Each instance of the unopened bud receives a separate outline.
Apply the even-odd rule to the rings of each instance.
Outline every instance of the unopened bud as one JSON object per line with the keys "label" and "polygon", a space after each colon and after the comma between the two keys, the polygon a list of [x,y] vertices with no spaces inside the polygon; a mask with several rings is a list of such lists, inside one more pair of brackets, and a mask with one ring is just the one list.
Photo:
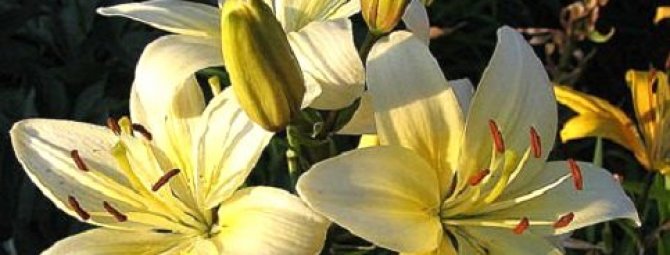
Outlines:
{"label": "unopened bud", "polygon": [[363,17],[372,33],[379,35],[389,32],[396,26],[404,14],[406,7],[410,0],[361,0],[361,9]]}
{"label": "unopened bud", "polygon": [[305,90],[304,82],[301,70],[297,61],[291,50],[287,37],[272,11],[262,0],[226,0],[223,6],[221,18],[222,30],[222,48],[225,65],[230,77],[232,87],[242,108],[252,120],[265,129],[271,131],[278,131],[284,128],[293,117],[299,113]]}

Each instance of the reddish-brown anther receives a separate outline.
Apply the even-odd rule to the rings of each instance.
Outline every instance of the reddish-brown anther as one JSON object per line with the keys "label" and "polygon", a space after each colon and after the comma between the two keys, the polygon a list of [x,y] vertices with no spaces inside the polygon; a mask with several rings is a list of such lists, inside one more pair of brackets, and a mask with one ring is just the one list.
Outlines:
{"label": "reddish-brown anther", "polygon": [[90,214],[83,209],[80,205],[78,201],[72,196],[68,196],[68,203],[71,208],[75,211],[81,219],[85,221],[89,219],[90,219]]}
{"label": "reddish-brown anther", "polygon": [[527,217],[523,217],[517,225],[513,230],[513,233],[517,235],[518,235],[522,234],[525,230],[529,228],[530,225],[529,220]]}
{"label": "reddish-brown anther", "polygon": [[152,140],[152,135],[145,127],[140,124],[135,123],[131,125],[133,130],[140,133],[148,140]]}
{"label": "reddish-brown anther", "polygon": [[121,133],[121,129],[119,125],[117,120],[111,117],[110,116],[107,120],[107,127],[111,130],[112,130],[114,134],[118,135]]}
{"label": "reddish-brown anther", "polygon": [[478,185],[486,176],[490,174],[490,170],[489,169],[486,169],[479,171],[471,176],[469,177],[468,181],[469,185],[474,186]]}
{"label": "reddish-brown anther", "polygon": [[494,144],[495,148],[498,153],[503,153],[505,150],[505,146],[504,141],[502,137],[502,135],[497,125],[493,120],[489,120],[489,123],[490,133],[493,139]]}
{"label": "reddish-brown anther", "polygon": [[152,187],[152,191],[157,191],[168,182],[169,182],[169,180],[180,172],[180,170],[178,169],[172,169],[163,175]]}
{"label": "reddish-brown anther", "polygon": [[110,214],[119,222],[123,222],[127,221],[127,216],[123,214],[120,212],[109,203],[107,201],[103,201],[103,206],[106,211]]}
{"label": "reddish-brown anther", "polygon": [[554,228],[560,228],[565,227],[571,223],[573,221],[574,217],[574,213],[572,212],[569,213],[560,217],[553,225]]}
{"label": "reddish-brown anther", "polygon": [[540,137],[537,132],[532,126],[530,129],[530,133],[531,147],[533,155],[536,158],[540,158],[542,154],[541,144],[541,140]]}
{"label": "reddish-brown anther", "polygon": [[580,167],[579,166],[573,159],[568,159],[568,162],[569,166],[572,176],[574,186],[576,190],[583,190],[583,179]]}
{"label": "reddish-brown anther", "polygon": [[89,170],[87,166],[82,159],[79,154],[78,150],[71,150],[70,153],[71,158],[73,159],[77,168],[82,171],[88,172]]}

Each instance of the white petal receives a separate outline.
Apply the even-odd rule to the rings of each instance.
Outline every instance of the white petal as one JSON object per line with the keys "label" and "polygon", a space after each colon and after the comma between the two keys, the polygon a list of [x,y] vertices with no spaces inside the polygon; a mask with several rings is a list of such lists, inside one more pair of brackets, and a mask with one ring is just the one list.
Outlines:
{"label": "white petal", "polygon": [[[370,53],[367,65],[367,82],[372,99],[375,112],[376,125],[381,144],[400,145],[411,149],[426,159],[434,168],[439,170],[442,191],[448,190],[458,158],[461,137],[464,124],[464,119],[453,87],[449,86],[436,61],[430,53],[428,47],[410,33],[402,31],[393,33],[388,37],[377,42]],[[408,68],[407,63],[411,63],[412,67]]]}
{"label": "white petal", "polygon": [[306,26],[311,22],[331,20],[343,18],[347,18],[360,10],[360,0],[323,0],[319,1],[309,0],[275,0],[273,3],[273,9],[277,18],[286,32],[291,32],[299,30]]}
{"label": "white petal", "polygon": [[[58,120],[36,119],[30,119],[16,123],[10,132],[13,146],[17,156],[29,177],[46,196],[60,209],[78,219],[82,219],[70,205],[68,200],[70,196],[76,200],[81,208],[91,216],[90,222],[102,225],[113,225],[119,228],[163,228],[178,227],[154,214],[148,214],[150,209],[159,214],[163,213],[158,208],[146,208],[147,199],[139,195],[134,189],[124,172],[120,170],[110,152],[112,146],[116,144],[118,139],[111,131],[103,127],[82,123]],[[103,205],[105,201],[111,204],[114,208],[128,216],[128,221],[120,223],[104,209]],[[83,171],[77,167],[74,159],[71,155],[71,150],[77,150],[80,157],[88,171]]]}
{"label": "white petal", "polygon": [[99,228],[91,230],[60,240],[48,249],[43,252],[44,255],[58,255],[62,254],[83,255],[93,254],[100,255],[127,254],[164,254],[168,251],[176,252],[179,251],[185,252],[190,245],[190,238],[182,235],[172,234],[162,234],[148,231],[144,232],[132,231],[122,231]]}
{"label": "white petal", "polygon": [[188,1],[174,0],[152,0],[138,3],[129,3],[100,8],[97,10],[99,14],[107,16],[120,16],[132,19],[172,33],[194,36],[206,36],[214,38],[219,38],[220,31],[219,24],[219,11],[216,7]]}
{"label": "white petal", "polygon": [[[347,19],[340,19],[335,21],[311,23],[299,31],[288,34],[290,44],[304,74],[306,85],[309,91],[321,91],[316,99],[306,98],[302,105],[320,109],[336,109],[343,108],[352,104],[354,100],[360,97],[363,90],[365,81],[363,65],[358,54],[353,41],[351,22]],[[316,86],[320,89],[309,89]]]}
{"label": "white petal", "polygon": [[410,0],[410,2],[406,8],[403,18],[402,18],[407,28],[419,38],[428,46],[430,39],[429,35],[430,31],[429,24],[429,19],[428,14],[425,7],[420,0]]}
{"label": "white petal", "polygon": [[156,144],[164,150],[173,147],[168,132],[169,128],[175,131],[180,129],[180,125],[172,126],[176,123],[166,123],[166,118],[171,115],[170,119],[196,117],[204,107],[200,90],[192,75],[197,71],[207,67],[223,65],[220,49],[217,42],[196,37],[177,35],[170,35],[159,38],[148,45],[140,58],[136,72],[136,78],[131,93],[130,111],[133,121],[141,123],[153,134]]}
{"label": "white petal", "polygon": [[283,190],[267,187],[255,187],[241,190],[237,192],[219,208],[219,219],[221,227],[221,231],[217,238],[221,244],[223,254],[318,254],[322,248],[329,222],[309,209],[299,198]]}
{"label": "white petal", "polygon": [[[567,178],[555,187],[544,192],[527,201],[497,212],[490,213],[484,216],[488,219],[519,219],[526,216],[532,221],[540,221],[553,222],[570,212],[574,213],[574,218],[570,224],[565,227],[554,229],[551,225],[539,226],[532,226],[530,230],[536,234],[545,235],[553,235],[566,233],[589,225],[620,218],[631,219],[639,225],[640,223],[634,204],[624,192],[620,184],[607,171],[588,163],[579,162],[583,179],[583,190],[576,190],[572,178]],[[519,191],[519,195],[531,193],[535,190],[549,184],[557,173],[569,173],[570,169],[566,161],[548,162],[544,169],[536,177],[537,183],[532,182],[523,193]]]}
{"label": "white petal", "polygon": [[206,208],[214,208],[241,186],[255,165],[263,150],[274,134],[266,131],[251,121],[241,109],[234,96],[232,88],[225,90],[210,102],[202,116],[194,143],[198,146],[193,156],[197,161],[196,173],[198,185],[195,193],[200,195]]}
{"label": "white petal", "polygon": [[[469,110],[460,158],[461,162],[459,170],[463,172],[462,178],[468,178],[473,173],[489,167],[492,149],[493,139],[490,134],[489,121],[494,120],[501,132],[506,149],[512,150],[520,156],[531,146],[530,127],[534,128],[540,136],[542,150],[540,159],[531,158],[525,168],[534,168],[543,163],[553,145],[556,133],[557,119],[557,110],[553,90],[543,66],[530,47],[519,33],[508,27],[504,27],[498,30],[498,43],[488,66],[484,73],[473,99]],[[461,180],[461,185],[465,185],[465,181]]]}
{"label": "white petal", "polygon": [[[521,235],[516,235],[509,229],[505,229],[485,227],[466,227],[462,230],[469,235],[471,239],[470,241],[476,243],[487,250],[487,254],[496,255],[514,254],[515,255],[534,255],[538,254],[555,255],[559,255],[563,254],[563,250],[553,245],[548,239],[527,232]],[[465,236],[462,240],[468,239]]]}
{"label": "white petal", "polygon": [[361,97],[359,106],[349,122],[337,133],[342,134],[358,135],[362,134],[375,134],[376,132],[374,116],[374,112],[373,108],[371,95],[367,92],[363,92]]}
{"label": "white petal", "polygon": [[318,163],[300,178],[297,185],[298,193],[314,210],[324,215],[353,233],[380,246],[400,252],[425,252],[436,249],[443,233],[437,212],[440,202],[440,196],[436,173],[423,159],[411,151],[397,146],[381,146],[356,150]]}

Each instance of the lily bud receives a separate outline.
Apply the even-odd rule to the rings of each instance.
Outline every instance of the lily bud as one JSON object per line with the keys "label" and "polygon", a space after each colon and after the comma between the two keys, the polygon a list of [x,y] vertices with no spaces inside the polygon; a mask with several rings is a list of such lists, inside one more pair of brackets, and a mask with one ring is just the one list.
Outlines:
{"label": "lily bud", "polygon": [[391,31],[398,23],[404,14],[406,7],[410,0],[361,0],[361,9],[363,17],[367,24],[370,30],[373,34],[380,35]]}
{"label": "lily bud", "polygon": [[299,113],[305,92],[304,80],[298,63],[290,47],[287,37],[272,11],[262,0],[228,0],[223,4],[221,17],[222,31],[222,48],[225,65],[230,77],[232,87],[242,108],[252,120],[267,130],[275,132],[284,128],[293,117]]}

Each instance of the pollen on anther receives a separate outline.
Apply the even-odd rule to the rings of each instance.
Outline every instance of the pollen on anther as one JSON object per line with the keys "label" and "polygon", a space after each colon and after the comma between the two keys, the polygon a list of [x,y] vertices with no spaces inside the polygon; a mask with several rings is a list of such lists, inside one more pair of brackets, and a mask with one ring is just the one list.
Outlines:
{"label": "pollen on anther", "polygon": [[71,150],[70,153],[70,155],[74,162],[77,168],[82,171],[86,172],[90,171],[89,170],[87,166],[80,156],[78,150]]}
{"label": "pollen on anther", "polygon": [[526,230],[527,230],[530,225],[529,220],[527,217],[523,217],[513,230],[513,233],[517,235],[523,234],[522,233]]}
{"label": "pollen on anther", "polygon": [[504,141],[502,137],[502,135],[497,125],[494,120],[489,120],[489,127],[491,136],[492,136],[495,148],[498,153],[503,153],[505,150],[505,146]]}
{"label": "pollen on anther", "polygon": [[568,226],[573,220],[574,218],[574,214],[573,212],[569,212],[569,213],[562,216],[553,224],[554,229],[555,228],[560,228]]}
{"label": "pollen on anther", "polygon": [[135,123],[134,122],[131,126],[133,130],[140,133],[148,140],[152,140],[152,134],[143,126],[139,124]]}
{"label": "pollen on anther", "polygon": [[83,209],[80,205],[78,201],[72,196],[68,196],[68,203],[69,205],[82,220],[87,220],[90,218],[90,214]]}
{"label": "pollen on anther", "polygon": [[121,129],[116,119],[109,117],[107,120],[107,127],[111,130],[112,130],[114,134],[119,135],[120,135],[121,131]]}
{"label": "pollen on anther", "polygon": [[583,178],[580,167],[579,166],[573,159],[568,159],[568,163],[571,173],[573,181],[574,186],[576,190],[583,190]]}
{"label": "pollen on anther", "polygon": [[103,206],[106,211],[110,214],[119,222],[123,222],[127,221],[127,216],[123,214],[120,212],[109,203],[107,201],[103,201]]}
{"label": "pollen on anther", "polygon": [[469,185],[474,186],[478,185],[486,176],[490,174],[490,170],[489,169],[485,169],[480,171],[479,171],[469,177],[468,181]]}
{"label": "pollen on anther", "polygon": [[530,127],[530,131],[531,147],[533,155],[536,158],[540,158],[541,156],[542,151],[541,146],[541,141],[540,137],[537,132],[533,127]]}
{"label": "pollen on anther", "polygon": [[169,180],[180,172],[180,170],[178,169],[172,169],[164,174],[152,187],[152,191],[157,191],[168,182],[169,182]]}

